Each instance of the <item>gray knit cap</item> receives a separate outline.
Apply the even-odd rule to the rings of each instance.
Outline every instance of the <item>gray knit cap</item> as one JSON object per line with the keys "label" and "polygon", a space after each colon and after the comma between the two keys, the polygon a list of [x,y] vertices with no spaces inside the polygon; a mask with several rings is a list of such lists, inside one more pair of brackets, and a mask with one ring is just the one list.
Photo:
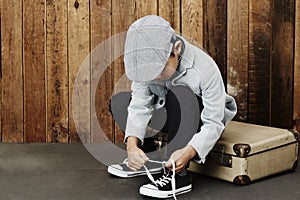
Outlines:
{"label": "gray knit cap", "polygon": [[142,18],[134,22],[130,27],[127,33],[125,44],[124,60],[125,64],[125,71],[128,78],[133,81],[140,82],[149,81],[153,80],[160,75],[164,68],[169,58],[172,49],[175,36],[176,35],[174,29],[170,25],[170,23],[161,17],[154,15],[150,15]]}

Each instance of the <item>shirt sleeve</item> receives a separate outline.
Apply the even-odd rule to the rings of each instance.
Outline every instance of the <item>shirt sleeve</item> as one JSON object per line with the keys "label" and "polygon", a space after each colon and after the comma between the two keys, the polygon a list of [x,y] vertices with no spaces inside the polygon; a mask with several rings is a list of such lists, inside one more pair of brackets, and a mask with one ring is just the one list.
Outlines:
{"label": "shirt sleeve", "polygon": [[124,142],[126,143],[128,137],[130,136],[134,136],[138,138],[140,141],[142,145],[143,143],[146,132],[146,128],[152,116],[153,110],[153,106],[154,96],[151,92],[149,88],[147,83],[133,82],[132,83],[131,87],[132,93],[132,98],[128,107],[128,115],[126,127],[125,134]]}
{"label": "shirt sleeve", "polygon": [[199,133],[196,133],[190,141],[189,144],[196,150],[200,160],[195,160],[203,164],[207,155],[212,149],[217,141],[220,137],[225,127],[224,122],[223,124],[225,106],[226,94],[222,78],[218,68],[215,63],[208,68],[208,70],[203,78],[204,82],[200,84],[200,88],[202,92],[202,99],[204,108],[201,114],[201,119],[203,124]]}

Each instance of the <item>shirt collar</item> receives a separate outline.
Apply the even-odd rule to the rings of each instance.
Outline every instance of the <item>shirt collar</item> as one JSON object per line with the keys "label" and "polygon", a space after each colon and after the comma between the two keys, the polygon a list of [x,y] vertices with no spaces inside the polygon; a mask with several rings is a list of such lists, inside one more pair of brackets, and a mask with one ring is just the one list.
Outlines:
{"label": "shirt collar", "polygon": [[194,52],[192,50],[192,45],[187,42],[183,37],[179,36],[176,37],[179,37],[181,39],[185,46],[185,48],[179,64],[178,69],[177,67],[178,74],[172,81],[173,84],[186,73],[187,69],[193,67],[194,59]]}

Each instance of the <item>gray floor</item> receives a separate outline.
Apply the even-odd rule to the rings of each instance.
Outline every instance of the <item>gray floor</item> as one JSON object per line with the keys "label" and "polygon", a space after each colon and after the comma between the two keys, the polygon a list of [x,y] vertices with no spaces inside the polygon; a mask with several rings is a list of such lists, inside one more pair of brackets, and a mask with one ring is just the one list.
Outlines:
{"label": "gray floor", "polygon": [[[138,190],[139,186],[148,181],[146,177],[141,177],[129,179],[122,179],[110,176],[106,171],[106,167],[91,156],[82,144],[6,144],[0,143],[0,200],[88,200],[111,199],[151,199],[138,194]],[[184,195],[178,196],[178,200],[183,199],[195,199],[208,200],[220,199],[224,200],[229,199],[257,199],[283,199],[287,200],[300,199],[300,168],[298,167],[295,172],[289,172],[274,176],[242,187],[233,185],[233,184],[195,174],[192,174],[193,184],[193,191]]]}

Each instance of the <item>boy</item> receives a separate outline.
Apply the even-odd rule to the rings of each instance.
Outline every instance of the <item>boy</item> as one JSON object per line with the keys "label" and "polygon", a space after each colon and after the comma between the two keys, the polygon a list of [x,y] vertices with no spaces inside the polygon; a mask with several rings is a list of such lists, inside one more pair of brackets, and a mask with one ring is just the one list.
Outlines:
{"label": "boy", "polygon": [[[125,163],[108,166],[108,172],[121,177],[130,177],[147,174],[152,183],[141,186],[140,193],[152,197],[165,198],[190,191],[192,186],[186,171],[190,160],[193,159],[200,163],[204,163],[207,155],[220,137],[226,125],[236,114],[236,104],[233,98],[226,94],[220,71],[211,57],[202,50],[190,44],[182,37],[176,34],[167,21],[158,16],[150,15],[139,19],[130,26],[126,36],[124,58],[126,75],[132,82],[132,93],[119,93],[111,99],[111,110],[114,118],[125,134],[124,142],[126,143],[128,158]],[[168,134],[167,155],[169,160],[162,165],[158,162],[152,161],[145,153],[149,144],[146,144],[145,134],[148,126],[153,127]],[[150,173],[160,173],[164,169],[160,178],[154,180]]]}

